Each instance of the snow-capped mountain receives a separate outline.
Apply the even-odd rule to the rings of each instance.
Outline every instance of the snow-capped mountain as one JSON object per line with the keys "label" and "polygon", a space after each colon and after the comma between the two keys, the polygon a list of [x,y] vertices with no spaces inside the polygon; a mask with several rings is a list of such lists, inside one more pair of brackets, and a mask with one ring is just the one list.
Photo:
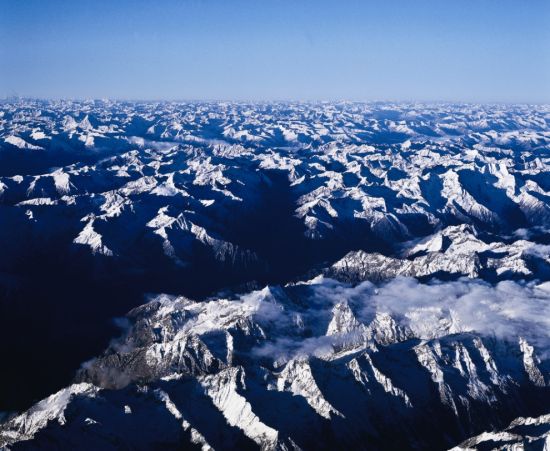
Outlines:
{"label": "snow-capped mountain", "polygon": [[[213,259],[245,266],[248,261],[273,259],[252,239],[246,239],[246,222],[261,222],[261,206],[277,197],[280,203],[271,207],[294,225],[292,240],[319,243],[309,248],[330,247],[326,242],[338,240],[337,253],[363,246],[386,252],[394,250],[394,244],[430,234],[449,225],[469,223],[483,232],[510,233],[518,229],[546,225],[550,219],[548,165],[549,134],[546,123],[549,113],[546,107],[499,109],[478,106],[357,104],[198,104],[52,103],[31,102],[5,105],[0,130],[1,158],[16,154],[21,161],[30,160],[25,172],[6,164],[0,186],[3,205],[13,207],[14,220],[30,232],[26,240],[51,229],[67,233],[63,245],[77,244],[94,254],[133,259],[145,240],[175,265],[189,263],[201,247],[207,249]],[[38,172],[31,163],[34,158],[52,159],[50,166],[59,165],[60,151],[78,161]]]}
{"label": "snow-capped mountain", "polygon": [[465,224],[458,226],[449,226],[442,230],[421,239],[404,243],[402,249],[394,256],[387,256],[380,253],[371,253],[363,251],[352,251],[331,266],[325,273],[344,281],[357,282],[365,280],[384,280],[399,276],[409,276],[419,278],[445,278],[462,276],[473,277],[482,277],[488,280],[525,279],[537,275],[544,278],[550,276],[550,246],[515,237],[503,241],[484,241],[478,237],[475,227]]}
{"label": "snow-capped mountain", "polygon": [[483,449],[487,440],[524,444],[545,437],[513,428],[549,413],[550,281],[550,106],[362,103],[201,103],[21,100],[0,103],[0,359],[8,364],[0,379],[0,428],[0,445],[12,450],[57,447],[63,449],[211,449],[444,449],[456,446]]}
{"label": "snow-capped mountain", "polygon": [[545,412],[550,392],[548,345],[550,294],[547,287],[503,282],[495,287],[480,281],[463,281],[424,285],[407,278],[376,286],[367,282],[355,287],[320,277],[308,282],[284,287],[270,287],[230,299],[212,299],[201,303],[182,297],[159,296],[127,316],[127,329],[121,338],[112,342],[105,354],[82,365],[75,384],[40,402],[28,411],[7,421],[0,430],[0,440],[11,449],[25,449],[27,439],[34,446],[78,446],[84,438],[88,449],[149,449],[160,446],[169,450],[195,445],[201,449],[256,446],[265,449],[405,449],[442,449],[482,430],[504,426],[516,416]]}

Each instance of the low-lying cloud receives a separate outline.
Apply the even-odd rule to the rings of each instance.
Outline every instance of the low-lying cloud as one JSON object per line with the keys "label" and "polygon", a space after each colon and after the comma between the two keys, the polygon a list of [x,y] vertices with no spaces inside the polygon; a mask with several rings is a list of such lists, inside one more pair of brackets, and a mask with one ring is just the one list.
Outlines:
{"label": "low-lying cloud", "polygon": [[[234,327],[242,320],[251,319],[261,327],[265,336],[251,351],[251,358],[269,359],[281,363],[291,358],[303,356],[325,356],[333,353],[335,348],[365,344],[365,330],[360,324],[367,327],[381,314],[389,315],[403,332],[399,338],[409,337],[431,339],[453,334],[468,332],[517,343],[520,336],[533,345],[538,356],[546,358],[550,351],[550,282],[541,284],[506,281],[494,285],[477,279],[461,279],[457,281],[422,283],[412,278],[399,277],[382,284],[367,282],[354,286],[330,279],[319,277],[307,283],[281,288],[270,288],[252,292],[231,301],[215,299],[202,303],[187,302],[176,306],[177,298],[157,297],[164,305],[161,311],[183,308],[185,320],[175,333],[201,335]],[[346,328],[340,333],[327,334],[327,329],[333,317],[334,306],[344,303],[349,306],[357,322],[356,327]],[[121,354],[133,352],[134,341],[125,339],[133,332],[131,326],[125,322],[119,322],[125,331],[124,337],[111,343],[110,349]]]}
{"label": "low-lying cloud", "polygon": [[[462,279],[450,282],[421,283],[412,278],[399,277],[387,283],[376,285],[367,281],[354,287],[329,279],[318,279],[306,288],[302,286],[296,288],[304,293],[298,306],[295,302],[284,302],[282,309],[270,309],[269,317],[263,317],[261,305],[255,318],[261,323],[274,324],[273,339],[255,350],[256,354],[263,356],[270,355],[276,358],[286,358],[296,355],[323,355],[332,347],[353,339],[350,335],[325,336],[326,329],[332,317],[332,309],[337,303],[346,302],[359,322],[369,325],[378,313],[387,313],[401,326],[411,331],[419,339],[430,339],[453,333],[471,332],[516,342],[519,337],[525,338],[541,352],[546,353],[550,346],[550,283],[541,284],[506,281],[493,285],[476,279]],[[311,335],[303,338],[293,325],[297,317]],[[296,298],[295,287],[287,290],[291,298]],[[257,302],[266,302],[256,295]],[[249,302],[250,296],[243,299]]]}

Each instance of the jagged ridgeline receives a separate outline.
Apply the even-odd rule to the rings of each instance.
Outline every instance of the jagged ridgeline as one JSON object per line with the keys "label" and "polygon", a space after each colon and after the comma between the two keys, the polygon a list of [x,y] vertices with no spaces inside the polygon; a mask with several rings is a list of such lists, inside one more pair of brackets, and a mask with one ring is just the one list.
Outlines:
{"label": "jagged ridgeline", "polygon": [[175,103],[81,102],[24,100],[0,105],[0,356],[0,411],[8,412],[0,429],[0,443],[12,449],[54,446],[96,449],[206,448],[331,449],[443,449],[457,445],[484,448],[493,443],[543,443],[548,433],[550,296],[550,108],[546,106],[510,106],[326,103]]}

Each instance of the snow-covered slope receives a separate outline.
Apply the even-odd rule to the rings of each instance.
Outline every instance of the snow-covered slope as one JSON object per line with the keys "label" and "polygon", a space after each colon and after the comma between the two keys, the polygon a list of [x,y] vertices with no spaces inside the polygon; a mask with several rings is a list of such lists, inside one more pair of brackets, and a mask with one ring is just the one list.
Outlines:
{"label": "snow-covered slope", "polygon": [[550,246],[515,237],[506,240],[506,242],[492,241],[485,242],[479,238],[476,228],[466,225],[448,227],[424,238],[405,243],[396,256],[386,256],[382,254],[362,251],[352,251],[331,266],[324,274],[349,282],[359,282],[365,280],[386,280],[400,275],[420,278],[461,276],[474,277],[483,277],[490,280],[523,279],[533,277],[535,273],[550,274]]}
{"label": "snow-covered slope", "polygon": [[511,422],[509,426],[502,430],[498,431],[485,432],[477,436],[465,441],[458,446],[453,448],[452,451],[471,450],[519,450],[536,449],[545,451],[550,448],[550,415],[543,415],[536,418],[526,418],[520,417]]}

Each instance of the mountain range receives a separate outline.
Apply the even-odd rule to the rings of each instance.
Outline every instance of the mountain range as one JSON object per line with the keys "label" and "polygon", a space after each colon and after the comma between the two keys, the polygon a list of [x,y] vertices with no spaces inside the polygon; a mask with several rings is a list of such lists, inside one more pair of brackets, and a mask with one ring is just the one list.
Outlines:
{"label": "mountain range", "polygon": [[0,382],[0,447],[7,449],[405,449],[480,449],[549,446],[547,417],[550,410],[550,174],[550,107],[543,105],[501,105],[322,102],[297,103],[50,101],[26,99],[0,104],[0,338],[0,357],[7,365]]}

